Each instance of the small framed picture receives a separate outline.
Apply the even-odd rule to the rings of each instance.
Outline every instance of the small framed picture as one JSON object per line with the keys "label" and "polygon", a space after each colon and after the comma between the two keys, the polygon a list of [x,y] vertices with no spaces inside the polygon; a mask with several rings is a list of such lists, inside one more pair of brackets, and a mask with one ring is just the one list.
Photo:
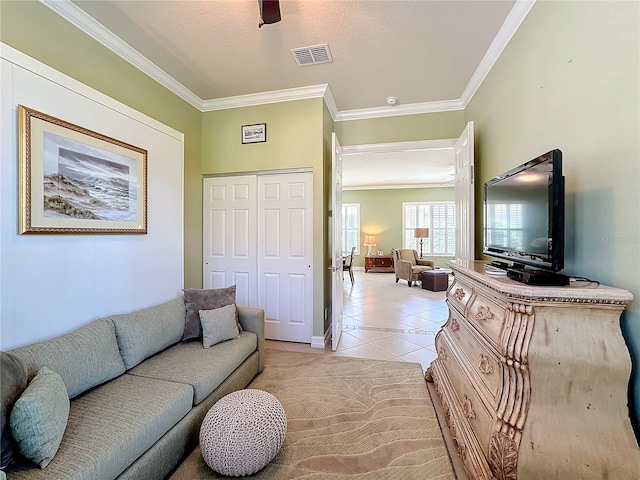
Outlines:
{"label": "small framed picture", "polygon": [[255,143],[262,142],[266,142],[266,122],[261,124],[245,125],[242,126],[242,144]]}
{"label": "small framed picture", "polygon": [[378,252],[378,256],[383,256],[384,254],[383,250],[379,250]]}

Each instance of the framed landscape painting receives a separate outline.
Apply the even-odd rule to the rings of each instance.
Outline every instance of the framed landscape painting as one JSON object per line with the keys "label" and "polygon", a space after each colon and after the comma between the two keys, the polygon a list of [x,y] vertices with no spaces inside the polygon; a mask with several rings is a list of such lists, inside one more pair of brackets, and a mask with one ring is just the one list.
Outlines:
{"label": "framed landscape painting", "polygon": [[19,234],[147,234],[147,151],[120,141],[23,106],[18,106],[19,128]]}

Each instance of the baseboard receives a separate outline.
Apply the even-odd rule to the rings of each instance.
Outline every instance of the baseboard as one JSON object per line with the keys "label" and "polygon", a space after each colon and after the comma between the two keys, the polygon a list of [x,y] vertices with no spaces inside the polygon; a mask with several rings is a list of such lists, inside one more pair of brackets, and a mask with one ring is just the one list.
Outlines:
{"label": "baseboard", "polygon": [[311,347],[314,348],[322,348],[324,349],[331,336],[331,324],[325,333],[324,336],[312,336],[311,341]]}

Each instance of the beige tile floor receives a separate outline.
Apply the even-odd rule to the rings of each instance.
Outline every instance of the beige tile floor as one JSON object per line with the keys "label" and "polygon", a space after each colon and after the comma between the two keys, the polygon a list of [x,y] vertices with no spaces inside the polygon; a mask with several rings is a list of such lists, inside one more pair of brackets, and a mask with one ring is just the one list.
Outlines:
{"label": "beige tile floor", "polygon": [[395,283],[395,273],[366,273],[362,270],[355,270],[355,284],[351,285],[348,275],[344,278],[343,334],[336,353],[331,351],[330,345],[323,349],[313,348],[309,345],[286,342],[267,341],[267,348],[273,348],[296,351],[374,359],[407,361],[420,363],[424,371],[437,356],[434,345],[435,335],[447,318],[447,308],[445,302],[445,292],[432,292],[415,285],[409,288],[404,280]]}

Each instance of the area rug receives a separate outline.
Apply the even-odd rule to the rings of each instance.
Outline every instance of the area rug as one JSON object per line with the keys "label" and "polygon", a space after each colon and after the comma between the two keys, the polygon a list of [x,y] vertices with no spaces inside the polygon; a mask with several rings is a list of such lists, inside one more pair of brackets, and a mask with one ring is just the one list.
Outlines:
{"label": "area rug", "polygon": [[[244,478],[285,480],[298,479],[385,479],[455,480],[455,478],[438,423],[419,364],[394,361],[382,361],[281,351],[267,349],[265,369],[248,387],[270,392],[281,402],[287,416],[287,432],[284,445],[271,463],[255,474]],[[200,450],[196,449],[171,476],[171,480],[183,480],[229,478],[214,473],[204,462]]]}

